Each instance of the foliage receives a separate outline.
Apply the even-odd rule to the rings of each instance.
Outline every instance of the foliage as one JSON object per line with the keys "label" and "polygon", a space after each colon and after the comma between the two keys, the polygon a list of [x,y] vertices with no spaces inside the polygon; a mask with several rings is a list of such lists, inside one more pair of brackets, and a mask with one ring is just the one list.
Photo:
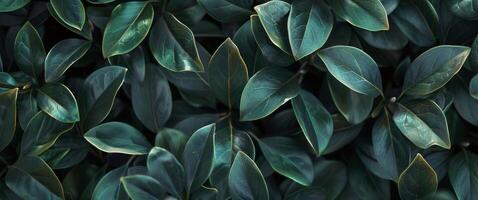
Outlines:
{"label": "foliage", "polygon": [[99,200],[210,199],[256,200],[351,199],[447,199],[478,200],[478,0],[172,0],[0,0],[0,199],[95,199]]}

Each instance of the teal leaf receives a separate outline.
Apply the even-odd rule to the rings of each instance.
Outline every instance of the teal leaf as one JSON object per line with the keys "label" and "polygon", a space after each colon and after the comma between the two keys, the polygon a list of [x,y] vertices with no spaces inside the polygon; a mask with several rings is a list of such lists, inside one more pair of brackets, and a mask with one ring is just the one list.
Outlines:
{"label": "teal leaf", "polygon": [[240,21],[246,19],[252,12],[250,9],[253,3],[253,0],[238,0],[234,1],[224,0],[198,0],[198,2],[207,12],[214,19],[224,23],[228,23]]}
{"label": "teal leaf", "polygon": [[259,71],[249,80],[244,89],[241,96],[240,109],[241,121],[249,121],[262,118],[270,114],[282,105],[297,95],[299,91],[298,76],[291,73],[285,69],[272,67],[268,67]]}
{"label": "teal leaf", "polygon": [[[157,179],[163,189],[167,192],[179,198],[183,197],[184,193],[185,183],[185,175],[184,168],[174,155],[163,148],[159,147],[152,148],[147,157],[147,162],[148,174]],[[158,190],[159,188],[155,189]]]}
{"label": "teal leaf", "polygon": [[66,24],[78,30],[82,30],[82,29],[85,24],[86,20],[86,16],[85,9],[81,1],[82,0],[70,0],[66,2],[62,0],[50,0],[50,3],[53,9],[56,13],[59,18]]}
{"label": "teal leaf", "polygon": [[291,7],[289,3],[282,1],[270,1],[260,5],[255,6],[254,8],[257,13],[261,23],[271,42],[282,50],[288,54],[290,54],[291,50],[289,43],[289,39],[287,25],[287,21]]}
{"label": "teal leaf", "polygon": [[4,92],[0,94],[0,127],[2,127],[0,130],[0,151],[4,149],[11,141],[13,139],[16,128],[17,112],[17,104],[18,90],[16,87],[15,89],[11,89]]}
{"label": "teal leaf", "polygon": [[444,86],[455,74],[459,72],[470,52],[470,47],[460,46],[442,45],[430,49],[418,56],[411,64],[405,74],[402,93],[415,96],[420,95],[427,95],[432,93]]}
{"label": "teal leaf", "polygon": [[149,39],[149,44],[151,52],[158,63],[163,67],[172,71],[191,71],[200,72],[204,71],[204,67],[199,57],[193,33],[187,26],[182,23],[170,13],[164,13],[161,18],[158,19],[152,28]]}
{"label": "teal leaf", "polygon": [[408,2],[402,1],[399,5],[391,15],[391,20],[398,28],[411,42],[419,46],[432,46],[435,42],[435,37],[431,25],[427,21],[426,17],[421,11],[417,5],[413,2]]}
{"label": "teal leaf", "polygon": [[471,80],[469,86],[469,92],[472,97],[478,100],[478,75],[475,75]]}
{"label": "teal leaf", "polygon": [[207,180],[210,175],[212,171],[213,162],[215,157],[214,152],[214,145],[213,140],[215,132],[215,124],[210,124],[199,129],[192,134],[185,146],[181,159],[181,161],[184,166],[185,173],[186,179],[186,191],[188,195],[195,190],[201,187],[202,184]]}
{"label": "teal leaf", "polygon": [[3,0],[1,1],[0,2],[0,13],[3,12],[9,12],[17,10],[23,7],[28,4],[31,0]]}
{"label": "teal leaf", "polygon": [[332,30],[333,24],[333,16],[331,11],[323,0],[314,1],[304,0],[296,0],[291,4],[291,9],[287,23],[288,35],[292,53],[295,59],[299,60],[311,54],[323,46],[327,40]]}
{"label": "teal leaf", "polygon": [[131,199],[136,200],[159,200],[162,195],[161,191],[159,190],[160,186],[159,182],[153,178],[149,176],[143,175],[130,175],[132,176],[121,177],[121,182],[126,192]]}
{"label": "teal leaf", "polygon": [[436,192],[438,184],[437,175],[431,166],[426,161],[421,154],[417,154],[416,156],[406,169],[401,173],[398,182],[398,188],[399,194],[401,199],[407,200],[411,200],[420,199]]}
{"label": "teal leaf", "polygon": [[476,9],[478,6],[478,2],[473,0],[449,0],[451,1],[447,1],[450,11],[454,14],[464,19],[469,20],[476,20],[478,17],[478,12]]}
{"label": "teal leaf", "polygon": [[164,148],[165,149],[173,154],[176,158],[180,158],[181,155],[185,145],[188,139],[188,136],[179,130],[167,128],[162,128],[161,130],[157,132],[155,140],[155,146]]}
{"label": "teal leaf", "polygon": [[121,184],[121,177],[126,176],[128,170],[128,166],[124,165],[112,170],[102,177],[98,182],[96,186],[92,195],[92,200],[128,200],[128,196],[124,188]]}
{"label": "teal leaf", "polygon": [[393,120],[400,131],[412,142],[417,146],[421,148],[426,149],[434,145],[449,149],[451,145],[449,135],[448,126],[445,115],[439,106],[434,102],[430,100],[423,100],[408,103],[406,104],[398,104],[397,112],[396,110],[393,115]]}
{"label": "teal leaf", "polygon": [[86,19],[85,23],[82,28],[83,29],[79,30],[65,23],[56,12],[51,4],[47,4],[47,8],[51,16],[59,23],[64,27],[73,32],[79,35],[88,40],[93,40],[92,32],[93,30],[93,25],[88,21],[90,20]]}
{"label": "teal leaf", "polygon": [[329,3],[336,15],[353,25],[360,28],[365,29],[369,31],[389,30],[389,25],[387,16],[387,12],[382,4],[380,0],[335,0],[333,1],[329,1]]}
{"label": "teal leaf", "polygon": [[79,39],[67,39],[61,41],[54,45],[47,55],[45,61],[45,82],[53,82],[59,80],[62,75],[77,61],[84,56],[91,46],[91,42]]}
{"label": "teal leaf", "polygon": [[235,106],[239,104],[242,91],[248,80],[248,72],[247,67],[237,47],[229,37],[218,48],[212,56],[209,62],[208,76],[209,80],[208,81],[213,92],[217,98],[231,109]]}
{"label": "teal leaf", "polygon": [[302,90],[299,95],[292,99],[292,106],[296,117],[302,130],[302,131],[308,142],[314,150],[317,155],[324,151],[328,144],[332,136],[333,130],[333,122],[332,117],[328,111],[324,107],[320,101],[312,94],[306,91]]}
{"label": "teal leaf", "polygon": [[37,99],[38,105],[43,111],[52,117],[61,122],[68,123],[72,123],[76,122],[80,120],[79,115],[77,102],[73,94],[67,87],[62,84],[58,83],[50,83],[52,84],[47,84],[38,89]]}
{"label": "teal leaf", "polygon": [[154,11],[153,6],[148,2],[134,1],[132,2],[128,2],[117,5],[113,10],[109,21],[104,31],[102,43],[102,51],[105,58],[130,52],[140,44],[147,35],[152,24],[154,15]]}
{"label": "teal leaf", "polygon": [[43,66],[46,54],[41,38],[37,31],[30,22],[26,22],[18,32],[15,38],[14,47],[14,55],[15,61],[19,68],[21,70],[31,76],[35,77],[39,77],[43,70]]}
{"label": "teal leaf", "polygon": [[478,198],[478,192],[474,189],[478,187],[478,156],[471,152],[464,150],[453,156],[449,164],[448,175],[450,179],[451,184],[459,200],[470,200]]}
{"label": "teal leaf", "polygon": [[349,46],[334,46],[319,51],[318,54],[324,63],[331,75],[333,75],[336,79],[349,88],[354,91],[371,97],[375,97],[379,95],[383,96],[382,89],[382,81],[379,69],[375,62],[368,54],[357,48]]}
{"label": "teal leaf", "polygon": [[132,155],[143,155],[148,153],[151,148],[151,145],[143,135],[143,134],[133,127],[127,124],[119,122],[108,122],[95,127],[91,129],[85,133],[84,138],[91,144],[97,148],[105,152],[110,153],[120,153]]}
{"label": "teal leaf", "polygon": [[266,182],[261,172],[257,166],[252,159],[247,156],[244,152],[240,151],[236,156],[231,167],[229,175],[229,189],[232,200],[249,199],[254,199],[269,200],[269,194]]}

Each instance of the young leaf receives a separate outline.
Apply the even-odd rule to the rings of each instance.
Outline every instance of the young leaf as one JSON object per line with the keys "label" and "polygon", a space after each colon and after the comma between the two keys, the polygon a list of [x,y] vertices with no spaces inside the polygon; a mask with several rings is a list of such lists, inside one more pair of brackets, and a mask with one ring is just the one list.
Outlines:
{"label": "young leaf", "polygon": [[279,47],[280,49],[290,55],[291,49],[289,43],[289,38],[287,30],[287,20],[288,16],[291,6],[289,3],[282,1],[270,1],[260,5],[255,6],[254,8],[257,13],[261,23],[263,27],[269,38],[275,46]]}
{"label": "young leaf", "polygon": [[[119,122],[108,122],[95,127],[91,129],[85,133],[84,138],[91,144],[97,148],[105,152],[112,153],[120,153],[132,155],[140,155],[147,154],[151,148],[151,145],[143,135],[143,134],[133,127],[127,124]],[[110,134],[114,132],[114,135]]]}
{"label": "young leaf", "polygon": [[259,169],[252,159],[247,156],[248,155],[241,151],[236,155],[229,174],[229,189],[232,200],[239,199],[254,199],[269,200],[269,194],[265,180]]}
{"label": "young leaf", "polygon": [[329,3],[336,15],[341,18],[353,25],[360,28],[365,29],[369,31],[389,30],[389,25],[386,11],[380,0],[335,0],[333,1],[329,1]]}
{"label": "young leaf", "polygon": [[39,155],[54,145],[58,138],[63,134],[73,128],[73,124],[63,123],[56,120],[44,112],[40,111],[31,119],[22,136],[21,144],[20,148],[22,156],[27,154],[34,155]]}
{"label": "young leaf", "polygon": [[186,191],[188,195],[195,190],[201,187],[202,184],[207,180],[210,175],[212,171],[213,162],[215,157],[214,152],[214,145],[213,140],[215,132],[215,124],[210,124],[199,129],[194,133],[191,136],[185,146],[181,161],[184,166],[185,173],[186,177]]}
{"label": "young leaf", "polygon": [[61,20],[66,24],[78,30],[82,30],[83,26],[85,25],[86,17],[85,9],[81,1],[82,0],[69,0],[68,2],[64,2],[64,0],[50,0],[50,3],[52,7]]}
{"label": "young leaf", "polygon": [[280,174],[289,178],[304,186],[310,185],[312,182],[314,177],[313,170],[313,165],[311,160],[304,149],[298,143],[291,139],[286,137],[272,137],[264,138],[260,140],[258,138],[254,137],[258,143],[263,154],[267,161],[274,170]]}
{"label": "young leaf", "polygon": [[209,79],[208,81],[216,97],[223,103],[227,105],[230,109],[239,104],[242,91],[248,80],[248,72],[247,67],[237,47],[229,37],[218,48],[209,61],[209,66],[208,75]]}
{"label": "young leaf", "polygon": [[182,23],[170,13],[164,13],[156,22],[151,31],[149,39],[149,44],[151,52],[158,63],[162,66],[172,71],[191,71],[200,72],[204,71],[204,67],[199,57],[193,33],[187,26]]}
{"label": "young leaf", "polygon": [[0,127],[2,127],[0,130],[0,151],[4,149],[12,140],[15,132],[16,127],[17,111],[17,106],[18,88],[14,88],[16,89],[12,89],[5,91],[7,92],[0,93]]}
{"label": "young leaf", "polygon": [[183,166],[179,162],[173,154],[164,149],[159,147],[152,148],[147,157],[147,162],[148,174],[157,179],[163,189],[167,192],[179,198],[183,197],[184,193],[185,183],[185,175]]}
{"label": "young leaf", "polygon": [[270,114],[279,107],[297,95],[299,91],[298,76],[291,73],[285,69],[272,67],[267,67],[256,73],[247,83],[242,92],[240,106],[240,115],[242,121],[249,121],[262,118]]}
{"label": "young leaf", "polygon": [[382,81],[379,69],[375,62],[368,54],[357,48],[349,46],[334,46],[319,51],[318,54],[326,66],[331,75],[333,75],[336,79],[349,88],[354,91],[371,97],[375,97],[382,94]]}
{"label": "young leaf", "polygon": [[219,0],[198,0],[198,2],[207,12],[214,19],[224,23],[228,23],[240,21],[246,19],[252,13],[250,9],[253,3],[253,0],[241,0],[237,1]]}
{"label": "young leaf", "polygon": [[414,96],[431,94],[445,85],[455,74],[459,72],[470,52],[470,47],[460,46],[442,45],[430,49],[423,53],[412,62],[405,75],[403,86],[403,93]]}
{"label": "young leaf", "polygon": [[332,117],[329,112],[325,109],[320,101],[312,94],[308,92],[302,90],[299,95],[292,99],[292,104],[295,115],[304,134],[308,142],[314,150],[317,155],[324,151],[328,144],[332,136],[333,130],[333,124]]}
{"label": "young leaf", "polygon": [[398,108],[393,115],[393,120],[401,132],[412,142],[417,146],[421,148],[426,149],[434,145],[449,149],[451,145],[450,142],[448,127],[445,115],[439,106],[434,102],[430,100],[425,100],[412,102],[403,105],[398,103]]}
{"label": "young leaf", "polygon": [[46,55],[42,40],[40,36],[36,30],[30,22],[26,22],[18,32],[15,38],[14,47],[14,55],[15,61],[19,68],[21,70],[31,76],[35,77],[39,77],[43,70],[43,65]]}
{"label": "young leaf", "polygon": [[80,120],[79,116],[78,107],[76,100],[73,94],[67,87],[62,84],[58,83],[50,83],[52,84],[47,84],[42,87],[38,89],[38,93],[37,98],[38,106],[46,113],[57,120],[61,122],[68,123],[72,123],[76,122]]}
{"label": "young leaf", "polygon": [[113,105],[113,102],[118,91],[123,83],[127,69],[119,66],[110,66],[101,68],[90,74],[84,82],[80,92],[80,97],[78,101],[80,112],[80,125],[86,130],[97,125],[103,121],[109,113]]}
{"label": "young leaf", "polygon": [[151,131],[157,133],[169,118],[172,108],[172,97],[170,88],[166,78],[160,70],[160,66],[150,63],[146,67],[146,75],[144,81],[134,81],[131,85],[131,99],[134,113],[142,123],[144,125]]}
{"label": "young leaf", "polygon": [[311,54],[323,46],[327,40],[332,30],[333,24],[333,16],[331,11],[323,0],[312,1],[306,0],[294,0],[291,6],[291,9],[287,23],[288,36],[293,56],[297,61]]}
{"label": "young leaf", "polygon": [[152,24],[154,15],[154,10],[152,5],[148,2],[136,1],[128,2],[117,5],[112,12],[110,19],[104,31],[102,43],[102,51],[105,58],[130,52],[140,44],[147,35]]}
{"label": "young leaf", "polygon": [[45,61],[45,82],[53,82],[59,80],[62,75],[78,60],[85,55],[91,46],[91,42],[79,39],[67,39],[61,41],[54,45],[47,55]]}
{"label": "young leaf", "polygon": [[160,200],[161,196],[163,196],[163,195],[159,189],[160,187],[160,183],[156,180],[149,176],[143,175],[133,175],[129,176],[121,177],[121,182],[126,192],[131,199],[152,200]]}
{"label": "young leaf", "polygon": [[450,179],[451,184],[456,194],[460,200],[469,200],[478,198],[478,191],[474,189],[478,187],[478,156],[471,152],[465,150],[455,155],[451,160],[449,164],[448,175]]}
{"label": "young leaf", "polygon": [[398,188],[399,194],[401,199],[407,200],[411,200],[420,199],[436,192],[438,184],[437,175],[433,169],[426,161],[421,154],[417,154],[413,161],[410,164],[401,174],[398,180]]}

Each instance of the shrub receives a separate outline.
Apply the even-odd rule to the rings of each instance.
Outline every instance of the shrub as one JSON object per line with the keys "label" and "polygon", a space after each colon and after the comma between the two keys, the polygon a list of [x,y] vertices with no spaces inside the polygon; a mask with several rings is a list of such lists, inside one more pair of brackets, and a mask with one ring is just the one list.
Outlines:
{"label": "shrub", "polygon": [[255,200],[296,199],[452,199],[467,200],[478,199],[478,113],[478,38],[478,0],[158,0],[142,1],[112,0],[0,0],[0,199],[130,199],[245,199]]}

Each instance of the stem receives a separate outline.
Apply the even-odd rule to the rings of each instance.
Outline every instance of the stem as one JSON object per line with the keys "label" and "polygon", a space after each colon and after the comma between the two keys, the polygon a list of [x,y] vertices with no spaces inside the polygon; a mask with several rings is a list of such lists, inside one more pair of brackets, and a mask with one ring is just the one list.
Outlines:
{"label": "stem", "polygon": [[309,70],[308,63],[309,65],[309,61],[306,61],[302,63],[300,67],[298,72],[297,73],[299,76],[299,84],[301,84],[305,75],[308,71]]}

